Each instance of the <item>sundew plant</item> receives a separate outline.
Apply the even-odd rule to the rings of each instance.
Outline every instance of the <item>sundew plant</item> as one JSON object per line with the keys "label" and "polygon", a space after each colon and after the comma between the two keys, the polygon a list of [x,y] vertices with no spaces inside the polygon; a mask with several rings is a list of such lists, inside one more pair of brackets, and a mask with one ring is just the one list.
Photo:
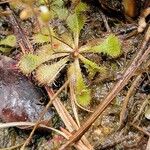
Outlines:
{"label": "sundew plant", "polygon": [[[90,42],[85,45],[79,45],[80,39],[80,33],[84,26],[86,22],[85,12],[89,7],[85,4],[81,2],[75,6],[73,10],[68,10],[64,7],[63,3],[53,6],[53,10],[56,14],[57,18],[62,19],[65,23],[67,27],[68,31],[62,34],[63,35],[58,35],[51,26],[46,22],[47,26],[42,28],[40,32],[33,35],[32,40],[36,43],[43,45],[33,52],[27,52],[23,54],[18,64],[21,71],[26,75],[28,75],[34,72],[35,79],[37,80],[39,84],[44,85],[49,85],[53,83],[57,78],[59,74],[62,69],[67,68],[67,79],[69,80],[69,84],[70,90],[75,102],[80,106],[85,107],[89,105],[91,101],[91,90],[86,83],[83,77],[83,73],[81,69],[81,65],[85,67],[90,77],[94,76],[96,72],[98,72],[104,75],[107,73],[106,67],[100,64],[96,64],[96,63],[86,58],[86,55],[90,53],[94,55],[96,53],[102,53],[114,58],[118,57],[121,53],[121,45],[119,39],[115,35],[111,34],[106,38],[103,41],[98,39],[94,42]],[[47,7],[47,11],[48,11],[47,15],[51,15],[51,11],[46,5],[43,7]],[[47,21],[50,19],[44,19]]]}

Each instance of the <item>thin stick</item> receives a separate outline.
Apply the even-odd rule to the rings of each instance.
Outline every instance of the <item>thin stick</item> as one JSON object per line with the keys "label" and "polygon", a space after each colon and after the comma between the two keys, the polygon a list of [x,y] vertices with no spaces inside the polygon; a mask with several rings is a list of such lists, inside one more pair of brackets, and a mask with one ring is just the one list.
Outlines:
{"label": "thin stick", "polygon": [[[30,122],[11,122],[9,123],[0,123],[0,129],[4,128],[15,127],[24,127],[25,126],[32,127],[36,125],[36,123]],[[51,127],[46,126],[42,124],[39,124],[39,127],[42,128],[52,131],[54,131],[61,135],[67,139],[68,139],[68,136],[64,133],[59,130],[56,129]]]}
{"label": "thin stick", "polygon": [[107,32],[111,33],[112,32],[111,28],[110,28],[106,17],[102,11],[99,11],[100,14],[102,18],[107,31]]}
{"label": "thin stick", "polygon": [[128,91],[124,101],[123,102],[122,109],[120,113],[120,127],[121,127],[123,123],[126,118],[125,119],[126,114],[127,106],[130,98],[132,94],[133,95],[135,91],[135,88],[139,82],[141,78],[142,74],[140,74],[140,76],[139,74],[133,82],[131,86]]}
{"label": "thin stick", "polygon": [[28,51],[32,52],[34,51],[32,46],[27,37],[24,31],[20,26],[17,19],[14,14],[12,10],[11,11],[9,7],[7,7],[7,10],[11,12],[11,15],[8,16],[9,21],[12,26],[13,30],[14,30],[14,34],[16,35],[19,45],[23,45],[22,46],[21,50],[23,50],[23,52]]}
{"label": "thin stick", "polygon": [[65,143],[59,150],[64,150],[73,143],[80,139],[83,135],[95,121],[99,116],[107,107],[117,95],[123,88],[128,82],[134,74],[138,67],[145,61],[146,61],[149,55],[150,51],[150,47],[147,48],[147,44],[149,40],[149,38],[146,42],[144,41],[137,54],[133,60],[132,61],[130,65],[124,72],[122,77],[116,84],[111,91],[102,102],[102,103],[98,105],[97,109],[95,111],[89,118],[87,121],[83,123],[83,124],[76,132],[73,136],[71,136],[70,140]]}
{"label": "thin stick", "polygon": [[129,124],[131,125],[135,128],[144,133],[144,134],[149,136],[150,138],[150,132],[149,132],[142,128],[132,123]]}
{"label": "thin stick", "polygon": [[137,122],[135,121],[138,120],[143,111],[145,107],[148,103],[150,101],[148,101],[150,97],[149,97],[145,100],[143,100],[145,101],[141,104],[140,109],[137,114],[134,118],[132,122],[133,123]]}
{"label": "thin stick", "polygon": [[32,131],[27,139],[23,145],[20,150],[24,150],[26,145],[29,143],[36,129],[40,123],[41,120],[45,114],[52,103],[55,99],[62,91],[69,83],[69,80],[67,80],[64,84],[53,96],[49,102],[46,106],[42,113],[41,114],[34,127]]}
{"label": "thin stick", "polygon": [[22,143],[20,144],[19,144],[6,148],[4,148],[0,149],[1,150],[13,150],[22,146],[24,144]]}
{"label": "thin stick", "polygon": [[80,123],[78,115],[78,110],[75,104],[75,102],[76,98],[74,88],[71,82],[71,80],[69,84],[70,92],[70,99],[72,107],[72,108],[76,122],[79,127],[80,127]]}

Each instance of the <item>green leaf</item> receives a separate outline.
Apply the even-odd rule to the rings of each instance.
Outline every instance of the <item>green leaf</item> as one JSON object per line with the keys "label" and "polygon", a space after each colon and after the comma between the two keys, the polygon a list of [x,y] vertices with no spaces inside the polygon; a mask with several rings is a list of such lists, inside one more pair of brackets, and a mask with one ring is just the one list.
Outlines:
{"label": "green leaf", "polygon": [[82,52],[86,53],[91,52],[96,53],[100,53],[104,52],[103,53],[108,55],[112,57],[117,57],[122,53],[121,48],[121,43],[119,39],[114,35],[112,34],[108,36],[107,39],[105,39],[102,43],[102,40],[101,39],[95,40],[92,41],[81,47],[80,47],[79,51]]}
{"label": "green leaf", "polygon": [[41,44],[48,42],[50,42],[51,41],[50,36],[41,34],[42,33],[37,33],[39,34],[35,34],[32,36],[32,40],[34,43]]}
{"label": "green leaf", "polygon": [[60,39],[55,37],[52,39],[52,48],[54,52],[72,52],[73,51],[72,48],[73,47],[71,47],[66,43]]}
{"label": "green leaf", "polygon": [[77,33],[75,32],[80,33],[80,31],[83,27],[85,23],[86,19],[84,15],[79,15],[75,13],[71,15],[70,14],[66,21],[68,26],[74,34],[74,32]]}
{"label": "green leaf", "polygon": [[112,57],[118,57],[121,53],[121,44],[118,38],[117,36],[116,38],[116,36],[112,34],[108,36],[106,40],[102,43],[96,46],[91,47],[91,50],[90,51],[95,53],[99,53],[103,52],[103,53],[108,55]]}
{"label": "green leaf", "polygon": [[54,0],[52,3],[53,6],[63,7],[64,3],[64,1],[62,0]]}
{"label": "green leaf", "polygon": [[52,60],[57,58],[62,57],[69,55],[69,53],[63,53],[65,52],[61,53],[59,50],[59,53],[55,53],[57,52],[52,49],[51,48],[51,44],[46,44],[48,45],[45,45],[39,48],[36,54],[38,55],[40,61],[43,63],[47,61]]}
{"label": "green leaf", "polygon": [[16,46],[17,42],[16,37],[13,35],[9,35],[4,39],[0,40],[0,52],[7,53],[11,53],[9,52],[13,49],[12,48]]}
{"label": "green leaf", "polygon": [[58,18],[63,20],[67,18],[69,12],[67,8],[64,7],[64,1],[62,0],[54,0],[52,4],[51,8],[56,14]]}
{"label": "green leaf", "polygon": [[51,48],[51,45],[49,44],[45,45],[44,45],[39,48],[36,54],[37,54],[37,55],[42,63],[46,62],[46,61],[50,60],[54,52]]}
{"label": "green leaf", "polygon": [[110,34],[112,35],[109,35],[107,39],[103,42],[102,47],[102,49],[103,53],[107,53],[106,54],[111,56],[112,57],[118,57],[121,53],[121,44],[118,38],[119,37],[114,36],[116,35]]}
{"label": "green leaf", "polygon": [[79,65],[79,61],[76,59],[74,63],[71,67],[72,67],[71,70],[72,70],[72,74],[75,74],[74,81],[75,79],[74,87],[75,85],[75,92],[77,100],[77,102],[80,104],[78,105],[84,106],[88,106],[90,104],[91,98],[91,92],[89,88],[85,85],[84,80],[82,76],[81,70]]}
{"label": "green leaf", "polygon": [[75,7],[74,11],[79,14],[80,13],[85,12],[83,11],[87,11],[88,7],[89,8],[87,4],[82,2],[81,2]]}
{"label": "green leaf", "polygon": [[37,1],[39,5],[44,5],[49,2],[48,1],[48,0],[39,0]]}
{"label": "green leaf", "polygon": [[89,77],[92,79],[97,71],[98,72],[99,72],[104,75],[107,75],[107,68],[103,66],[99,66],[95,63],[89,60],[81,55],[79,55],[79,57],[81,60],[85,65],[85,66],[89,71]]}
{"label": "green leaf", "polygon": [[66,57],[64,58],[59,61],[49,65],[46,65],[44,64],[38,67],[36,71],[36,78],[39,82],[41,84],[49,84],[53,82],[59,73],[65,65],[68,60],[68,58]]}
{"label": "green leaf", "polygon": [[72,31],[75,42],[75,45],[79,46],[78,45],[80,32],[82,28],[83,30],[83,27],[85,23],[86,19],[84,15],[82,15],[74,13],[74,14],[69,15],[69,16],[66,21],[67,24],[71,31]]}
{"label": "green leaf", "polygon": [[59,19],[65,20],[67,18],[68,14],[69,14],[68,9],[64,8],[55,8],[55,11]]}
{"label": "green leaf", "polygon": [[26,75],[30,73],[34,70],[42,63],[37,55],[30,53],[26,54],[24,54],[21,58],[19,62],[19,67],[22,72],[22,73],[26,74]]}
{"label": "green leaf", "polygon": [[14,47],[16,44],[17,43],[16,38],[14,35],[11,35],[7,36],[4,40],[3,38],[0,42],[0,45],[4,45],[12,47]]}
{"label": "green leaf", "polygon": [[0,45],[0,52],[5,53],[10,53],[10,52],[12,49],[12,47],[1,47]]}
{"label": "green leaf", "polygon": [[50,33],[53,37],[55,34],[55,32],[53,28],[49,26],[47,27],[42,27],[41,30],[41,34],[44,35],[50,36]]}
{"label": "green leaf", "polygon": [[63,41],[71,47],[74,47],[74,43],[72,35],[70,32],[64,32],[63,35],[62,33],[60,37],[62,41]]}
{"label": "green leaf", "polygon": [[50,47],[46,47],[49,45],[46,45],[42,47],[44,49],[40,49],[37,53],[38,54],[27,53],[29,54],[24,54],[21,58],[19,62],[19,67],[21,71],[25,74],[29,74],[30,73],[34,70],[40,65],[45,62],[49,60],[55,59],[61,57],[67,56],[69,54],[67,53],[58,53],[54,54],[52,50],[48,49]]}
{"label": "green leaf", "polygon": [[74,10],[72,11],[75,13],[70,14],[67,19],[66,22],[68,26],[72,32],[74,37],[74,40],[77,41],[75,45],[78,45],[78,40],[77,40],[79,37],[81,29],[83,29],[84,23],[85,25],[86,18],[84,14],[82,12],[87,10],[88,8],[88,6],[84,3],[81,2],[76,5],[76,1],[74,2],[73,2],[75,6]]}

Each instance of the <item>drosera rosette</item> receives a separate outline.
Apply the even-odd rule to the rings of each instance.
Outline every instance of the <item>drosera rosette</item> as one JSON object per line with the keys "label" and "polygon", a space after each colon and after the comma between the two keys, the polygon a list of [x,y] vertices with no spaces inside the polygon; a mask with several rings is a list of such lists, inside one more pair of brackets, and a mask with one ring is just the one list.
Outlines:
{"label": "drosera rosette", "polygon": [[[44,85],[53,83],[60,71],[65,67],[67,70],[67,76],[69,80],[69,84],[70,90],[72,95],[75,95],[74,99],[77,104],[82,107],[86,107],[90,104],[91,100],[91,90],[85,82],[82,71],[81,66],[85,66],[90,77],[94,76],[96,72],[106,75],[108,71],[106,67],[100,64],[96,64],[95,62],[90,60],[85,55],[90,53],[94,55],[94,54],[103,53],[113,58],[119,57],[121,53],[121,45],[119,40],[117,36],[110,34],[107,38],[103,40],[99,39],[95,40],[97,42],[89,42],[85,45],[80,46],[79,42],[80,32],[83,28],[86,21],[86,18],[83,12],[87,11],[87,5],[81,2],[75,7],[75,9],[69,15],[65,21],[65,22],[69,31],[62,34],[64,35],[58,36],[54,31],[51,37],[52,37],[51,42],[48,39],[49,35],[42,35],[42,33],[37,34],[33,36],[35,44],[37,38],[39,43],[38,36],[44,36],[41,43],[48,43],[46,45],[42,45],[38,51],[33,54],[23,54],[23,55],[19,62],[19,67],[21,71],[25,74],[30,74],[33,70],[35,73],[35,77],[39,83]],[[52,63],[45,63],[50,61]],[[45,38],[45,42],[44,41]]]}

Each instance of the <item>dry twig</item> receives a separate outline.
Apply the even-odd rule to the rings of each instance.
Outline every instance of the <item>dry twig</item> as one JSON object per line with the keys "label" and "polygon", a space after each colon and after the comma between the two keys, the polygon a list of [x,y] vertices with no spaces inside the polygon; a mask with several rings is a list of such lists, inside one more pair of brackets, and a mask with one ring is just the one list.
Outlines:
{"label": "dry twig", "polygon": [[[12,122],[8,123],[0,123],[0,129],[4,128],[15,127],[26,127],[24,126],[28,127],[26,126],[31,127],[35,126],[36,123],[30,122]],[[54,131],[61,135],[67,139],[68,139],[68,136],[64,133],[54,128],[46,126],[42,124],[41,125],[40,123],[39,128],[42,128],[47,130]]]}
{"label": "dry twig", "polygon": [[15,16],[12,10],[11,11],[9,7],[7,7],[7,11],[11,12],[11,15],[8,16],[9,23],[11,24],[14,31],[15,36],[16,35],[19,45],[20,46],[23,53],[25,53],[27,51],[33,52],[34,51],[32,46],[26,35],[24,31],[19,24],[16,17]]}
{"label": "dry twig", "polygon": [[135,87],[136,87],[139,82],[141,78],[142,74],[141,74],[136,77],[128,91],[124,101],[123,102],[122,108],[120,114],[120,128],[122,126],[126,118],[127,107],[129,100],[131,96],[132,95],[133,95],[136,89]]}
{"label": "dry twig", "polygon": [[150,138],[150,132],[149,132],[142,128],[132,123],[129,124],[131,125],[146,135],[148,135]]}

